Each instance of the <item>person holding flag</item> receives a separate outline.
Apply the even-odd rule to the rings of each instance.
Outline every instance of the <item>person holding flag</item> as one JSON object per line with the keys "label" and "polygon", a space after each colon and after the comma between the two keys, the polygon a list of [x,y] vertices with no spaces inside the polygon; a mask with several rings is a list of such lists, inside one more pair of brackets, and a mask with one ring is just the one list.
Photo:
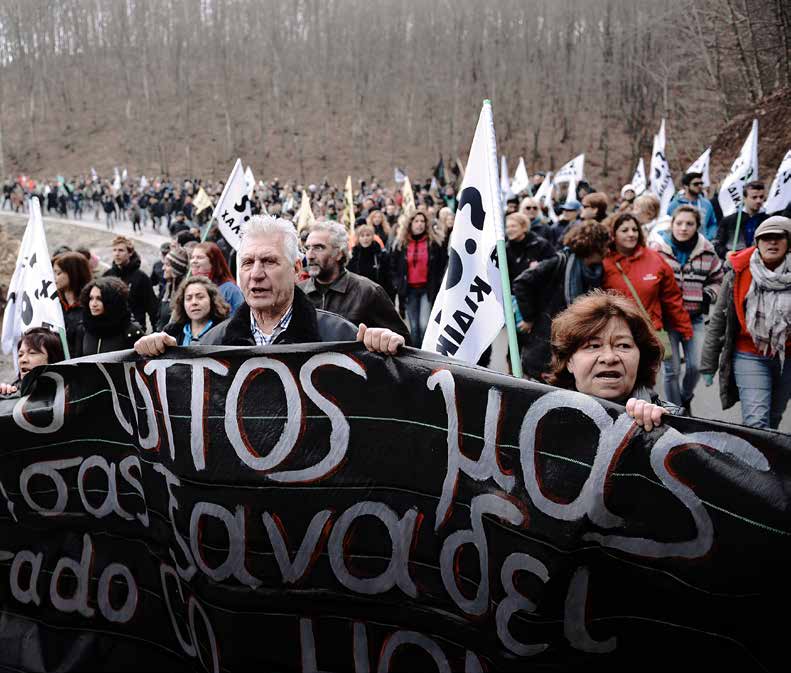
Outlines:
{"label": "person holding flag", "polygon": [[761,211],[766,198],[766,192],[764,182],[754,181],[745,184],[742,202],[736,211],[725,217],[721,221],[714,242],[715,249],[719,257],[724,260],[732,253],[754,245],[754,235],[758,227],[769,215]]}

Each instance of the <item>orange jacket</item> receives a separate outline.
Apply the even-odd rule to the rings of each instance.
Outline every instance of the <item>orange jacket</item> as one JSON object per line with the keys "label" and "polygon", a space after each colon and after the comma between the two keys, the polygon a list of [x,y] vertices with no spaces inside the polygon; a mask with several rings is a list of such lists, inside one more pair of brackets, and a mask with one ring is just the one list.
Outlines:
{"label": "orange jacket", "polygon": [[603,261],[604,276],[603,287],[617,291],[633,301],[633,296],[621,273],[615,265],[619,263],[635,289],[656,330],[671,329],[680,333],[687,340],[694,336],[688,311],[684,310],[682,296],[672,270],[657,252],[639,245],[637,249],[629,258],[617,252],[608,252]]}

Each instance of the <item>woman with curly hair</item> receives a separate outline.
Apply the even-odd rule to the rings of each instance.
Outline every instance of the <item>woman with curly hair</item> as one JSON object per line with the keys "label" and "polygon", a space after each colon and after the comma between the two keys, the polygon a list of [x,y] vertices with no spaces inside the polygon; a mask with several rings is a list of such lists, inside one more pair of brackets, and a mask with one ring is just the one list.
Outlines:
{"label": "woman with curly hair", "polygon": [[390,263],[392,284],[399,298],[399,310],[402,318],[407,315],[409,322],[412,342],[416,347],[420,347],[428,322],[432,305],[438,293],[444,273],[447,260],[447,253],[443,247],[443,241],[440,233],[433,227],[429,226],[429,220],[425,214],[418,211],[407,221],[401,223],[392,246]]}
{"label": "woman with curly hair", "polygon": [[552,361],[544,379],[550,384],[625,405],[627,413],[648,431],[661,424],[662,416],[667,412],[678,414],[680,409],[659,400],[653,390],[663,351],[652,326],[633,303],[616,293],[596,290],[579,298],[553,320],[551,332]]}
{"label": "woman with curly hair", "polygon": [[171,322],[166,325],[163,331],[176,339],[179,346],[188,346],[198,344],[200,340],[214,325],[218,324],[227,318],[230,312],[230,306],[222,297],[217,286],[206,277],[196,276],[186,280],[180,285],[173,298],[171,308]]}
{"label": "woman with curly hair", "polygon": [[609,232],[606,226],[594,220],[576,225],[567,231],[563,240],[564,248],[553,256],[522,272],[513,282],[513,292],[522,317],[517,326],[520,333],[522,364],[525,375],[536,380],[540,380],[550,361],[549,337],[553,317],[567,307],[578,297],[593,289],[601,287],[602,279],[602,259],[606,252],[609,239]]}
{"label": "woman with curly hair", "polygon": [[231,306],[231,314],[244,302],[244,298],[231,273],[225,258],[216,243],[208,242],[203,242],[194,246],[191,252],[190,265],[190,275],[195,276],[201,276],[208,277],[218,288],[223,298]]}

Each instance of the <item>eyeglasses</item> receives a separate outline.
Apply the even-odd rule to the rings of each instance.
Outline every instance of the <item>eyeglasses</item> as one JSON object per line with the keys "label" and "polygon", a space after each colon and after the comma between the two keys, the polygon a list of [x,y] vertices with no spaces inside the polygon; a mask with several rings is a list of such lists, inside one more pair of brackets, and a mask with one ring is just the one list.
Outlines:
{"label": "eyeglasses", "polygon": [[525,206],[525,210],[538,210],[538,207],[536,206]]}

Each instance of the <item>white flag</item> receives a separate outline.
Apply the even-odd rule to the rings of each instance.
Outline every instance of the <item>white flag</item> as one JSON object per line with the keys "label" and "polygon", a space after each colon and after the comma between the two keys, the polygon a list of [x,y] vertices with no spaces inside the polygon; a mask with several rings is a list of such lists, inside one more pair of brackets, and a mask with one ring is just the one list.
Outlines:
{"label": "white flag", "polygon": [[400,168],[396,167],[394,170],[394,181],[399,184],[403,183],[406,178],[406,174]]}
{"label": "white flag", "polygon": [[112,189],[117,193],[121,188],[121,178],[117,167],[115,167],[114,172],[114,180],[112,184]]}
{"label": "white flag", "polygon": [[765,212],[771,214],[776,213],[785,209],[791,201],[791,150],[789,150],[784,157],[769,190],[764,207]]}
{"label": "white flag", "polygon": [[514,195],[518,195],[529,188],[529,178],[524,160],[521,156],[511,184],[511,190]]}
{"label": "white flag", "polygon": [[757,155],[758,139],[758,120],[754,119],[750,133],[743,145],[739,155],[732,165],[729,174],[722,183],[719,193],[719,201],[724,217],[734,213],[741,205],[743,201],[743,189],[745,184],[758,179],[758,159]]}
{"label": "white flag", "polygon": [[295,219],[297,223],[297,231],[300,232],[306,227],[311,227],[315,222],[315,218],[312,210],[309,196],[307,190],[303,188],[301,198],[301,205]]}
{"label": "white flag", "polygon": [[94,167],[91,167],[90,171],[91,171],[92,182],[96,182],[98,179],[98,175]]}
{"label": "white flag", "polygon": [[637,168],[631,181],[636,197],[644,193],[647,188],[647,183],[643,158],[641,157],[639,160]]}
{"label": "white flag", "polygon": [[708,147],[705,152],[688,167],[685,173],[701,173],[704,187],[708,188],[710,185],[710,175],[709,171],[711,151],[711,147]]}
{"label": "white flag", "polygon": [[567,182],[573,178],[577,183],[583,180],[585,155],[583,153],[574,158],[559,169],[555,174],[554,182],[557,184]]}
{"label": "white flag", "polygon": [[248,166],[245,171],[244,175],[246,192],[249,197],[252,198],[255,185],[255,179],[252,171],[250,166]]}
{"label": "white flag", "polygon": [[477,125],[463,181],[459,193],[459,201],[449,245],[449,262],[441,288],[433,306],[422,346],[424,350],[443,354],[474,364],[500,332],[504,324],[500,270],[492,259],[497,240],[504,238],[498,178],[497,155],[491,106],[489,101],[484,101]]}
{"label": "white flag", "polygon": [[552,173],[548,172],[534,196],[534,198],[543,206],[547,207],[549,217],[553,222],[557,222],[558,218],[554,210],[554,204],[552,195],[553,189]]}
{"label": "white flag", "polygon": [[651,175],[650,178],[651,192],[656,195],[660,202],[660,214],[664,215],[674,195],[675,190],[665,152],[666,139],[665,130],[665,120],[662,119],[659,132],[654,138],[650,168]]}
{"label": "white flag", "polygon": [[16,344],[23,333],[30,328],[43,326],[63,330],[65,326],[60,299],[58,295],[46,240],[39,201],[36,197],[29,200],[29,218],[17,259],[15,270],[8,287],[8,301],[5,311],[2,328],[2,348],[5,353],[14,352],[14,360],[16,364]]}
{"label": "white flag", "polygon": [[140,179],[140,189],[141,191],[145,190],[148,186],[149,184],[147,179],[145,175],[142,175]]}
{"label": "white flag", "polygon": [[500,171],[500,181],[501,199],[503,204],[513,195],[511,191],[510,180],[507,165],[507,160],[505,156],[501,154]]}
{"label": "white flag", "polygon": [[128,173],[126,168],[124,168],[121,176],[122,181],[126,181],[128,177]]}
{"label": "white flag", "polygon": [[251,208],[241,161],[237,160],[214,210],[214,216],[217,220],[220,231],[225,238],[235,249],[239,249],[242,227],[251,217]]}

